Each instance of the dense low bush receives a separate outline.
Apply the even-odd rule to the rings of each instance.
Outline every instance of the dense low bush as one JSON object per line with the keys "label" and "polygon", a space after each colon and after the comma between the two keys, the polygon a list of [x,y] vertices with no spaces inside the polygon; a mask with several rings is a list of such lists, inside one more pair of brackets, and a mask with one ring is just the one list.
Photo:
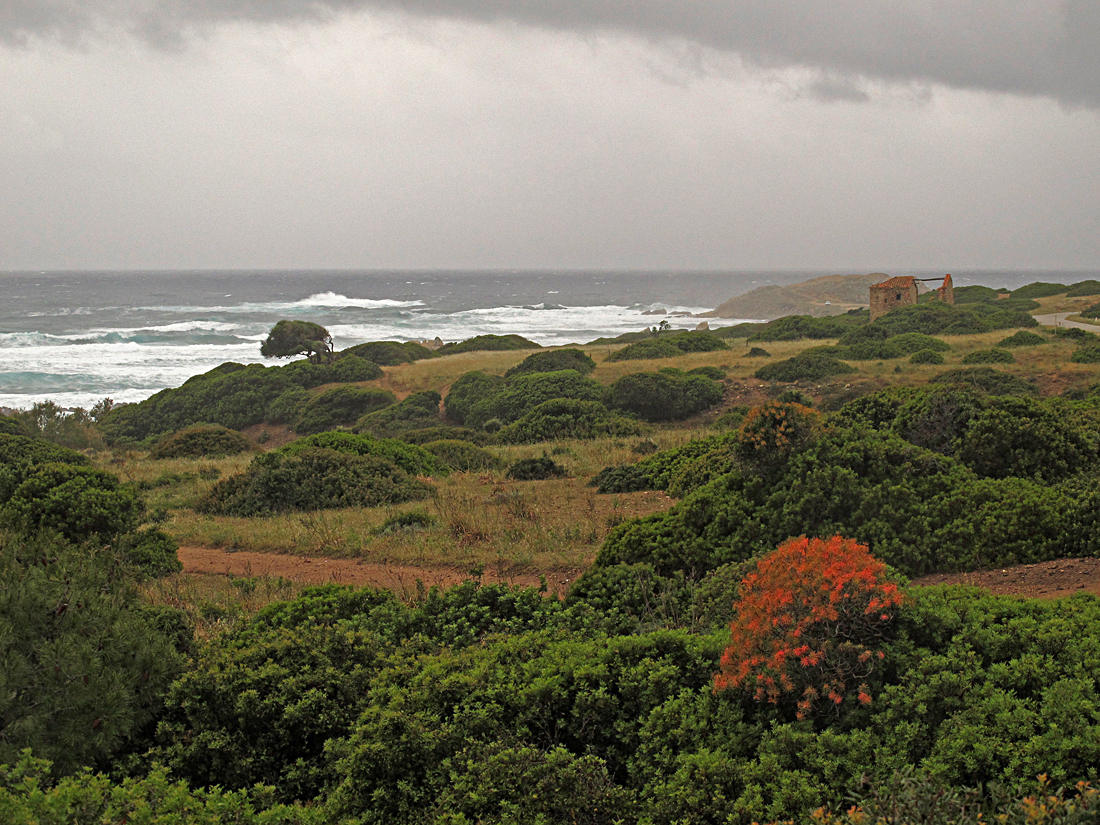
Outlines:
{"label": "dense low bush", "polygon": [[502,461],[490,452],[467,441],[443,439],[425,443],[423,447],[439,459],[442,463],[455,470],[466,472],[496,469],[502,466]]}
{"label": "dense low bush", "polygon": [[256,449],[254,444],[238,432],[216,425],[196,425],[161,438],[150,452],[150,457],[156,459],[179,458],[208,458],[230,456]]}
{"label": "dense low bush", "polygon": [[610,408],[630,413],[648,421],[656,422],[660,421],[681,420],[711,408],[722,400],[724,393],[721,384],[701,375],[690,375],[678,372],[672,373],[663,371],[655,373],[636,373],[624,376],[613,383],[607,390],[607,404]]}
{"label": "dense low bush", "polygon": [[853,329],[867,323],[870,315],[865,311],[834,316],[818,317],[803,315],[786,316],[769,322],[748,337],[748,342],[791,341],[805,339],[817,339],[840,338]]}
{"label": "dense low bush", "polygon": [[295,431],[302,434],[314,434],[353,424],[362,417],[396,404],[396,397],[391,391],[372,388],[362,388],[351,386],[341,386],[326,390],[310,398],[302,407],[294,426]]}
{"label": "dense low bush", "polygon": [[1100,303],[1096,303],[1081,311],[1080,315],[1085,318],[1100,318]]}
{"label": "dense low bush", "polygon": [[291,455],[308,449],[319,448],[331,450],[348,455],[363,456],[379,456],[394,464],[406,473],[417,475],[428,475],[445,474],[445,468],[423,447],[392,439],[376,439],[369,435],[344,432],[327,432],[299,439],[282,448],[280,452]]}
{"label": "dense low bush", "polygon": [[832,376],[853,373],[855,369],[836,358],[825,354],[809,351],[781,361],[761,367],[753,374],[757,379],[769,381],[792,382],[806,380],[820,380]]}
{"label": "dense low bush", "polygon": [[405,363],[410,363],[428,358],[437,357],[434,352],[420,344],[414,342],[376,341],[356,345],[336,353],[337,365],[342,361],[353,357],[357,357],[377,365],[386,366],[393,366]]}
{"label": "dense low bush", "polygon": [[475,351],[498,351],[532,349],[540,349],[542,346],[519,335],[502,335],[484,334],[456,343],[446,343],[436,351],[436,355],[447,355]]}
{"label": "dense low bush", "polygon": [[480,446],[484,446],[495,443],[493,436],[483,431],[463,427],[441,426],[433,426],[414,429],[401,432],[397,437],[401,440],[411,444],[422,445],[431,441],[444,440],[457,440],[466,441]]}
{"label": "dense low bush", "polygon": [[978,364],[1001,363],[1015,363],[1015,358],[1011,353],[1004,350],[992,349],[987,350],[978,350],[970,352],[962,359],[962,363],[966,365]]}
{"label": "dense low bush", "polygon": [[484,427],[491,420],[496,420],[503,424],[511,423],[539,405],[547,401],[562,399],[586,401],[602,401],[605,390],[599,383],[572,370],[563,370],[558,372],[520,374],[494,386],[487,384],[481,385],[491,390],[474,400],[465,415],[465,424],[474,427]]}
{"label": "dense low bush", "polygon": [[1075,363],[1092,364],[1100,363],[1100,344],[1090,344],[1079,346],[1072,355],[1070,360]]}
{"label": "dense low bush", "polygon": [[366,414],[357,421],[354,428],[356,432],[372,434],[381,437],[401,437],[405,432],[439,426],[441,395],[434,391],[425,391],[411,394],[400,402],[390,407]]}
{"label": "dense low bush", "polygon": [[992,395],[1038,395],[1038,387],[1024,379],[989,367],[972,367],[946,371],[933,378],[932,383],[947,384],[960,384],[974,387]]}
{"label": "dense low bush", "polygon": [[545,457],[522,459],[517,461],[508,467],[507,477],[518,481],[543,480],[559,477],[565,475],[565,470],[550,458]]}
{"label": "dense low bush", "polygon": [[1013,348],[1018,347],[1027,347],[1039,345],[1045,343],[1047,340],[1040,335],[1023,330],[1021,330],[999,341],[996,346]]}
{"label": "dense low bush", "polygon": [[1032,300],[1066,293],[1069,288],[1067,285],[1057,283],[1039,282],[1034,282],[1012,291],[1011,297],[1015,299],[1020,298],[1030,299]]}
{"label": "dense low bush", "polygon": [[931,349],[926,349],[915,352],[910,358],[910,363],[917,364],[922,364],[939,365],[945,363],[944,357],[941,353]]}
{"label": "dense low bush", "polygon": [[694,331],[660,336],[633,343],[609,356],[608,361],[649,359],[675,357],[686,353],[697,352],[705,352],[730,349],[728,344],[710,332]]}
{"label": "dense low bush", "polygon": [[745,356],[750,358],[763,357],[771,357],[769,353],[763,348],[753,346]]}
{"label": "dense low bush", "polygon": [[444,407],[447,418],[457,424],[464,424],[474,404],[495,394],[505,383],[505,378],[478,371],[472,371],[464,374],[453,383],[444,400]]}
{"label": "dense low bush", "polygon": [[596,401],[584,401],[572,399],[554,399],[538,405],[510,424],[499,429],[494,436],[500,444],[521,444],[564,439],[590,439],[614,436],[636,436],[642,429],[637,422],[611,412],[602,404]]}
{"label": "dense low bush", "polygon": [[587,375],[595,369],[595,361],[579,349],[560,349],[536,353],[526,358],[518,365],[508,370],[505,374],[505,378],[520,374],[540,372],[552,372],[569,369],[574,370],[583,375]]}
{"label": "dense low bush", "polygon": [[1069,287],[1066,293],[1067,297],[1080,297],[1096,295],[1100,295],[1100,281],[1093,279],[1089,279],[1077,282]]}

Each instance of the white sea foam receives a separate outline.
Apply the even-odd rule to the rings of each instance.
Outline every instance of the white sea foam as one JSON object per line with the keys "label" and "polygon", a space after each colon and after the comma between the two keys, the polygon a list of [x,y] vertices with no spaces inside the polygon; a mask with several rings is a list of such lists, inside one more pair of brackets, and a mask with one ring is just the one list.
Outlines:
{"label": "white sea foam", "polygon": [[249,302],[220,306],[157,306],[145,308],[150,310],[188,314],[232,313],[243,314],[284,314],[318,308],[337,309],[342,308],[383,309],[409,308],[424,306],[424,302],[419,300],[406,300],[353,298],[332,292],[324,292],[315,294],[303,299],[291,301]]}

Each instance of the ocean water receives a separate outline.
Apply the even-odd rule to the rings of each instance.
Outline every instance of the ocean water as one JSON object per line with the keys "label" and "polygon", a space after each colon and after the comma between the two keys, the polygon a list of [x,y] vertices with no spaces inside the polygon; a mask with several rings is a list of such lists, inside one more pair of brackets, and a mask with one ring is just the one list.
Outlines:
{"label": "ocean water", "polygon": [[[478,334],[519,334],[545,345],[576,343],[642,329],[662,320],[643,312],[660,309],[697,314],[761,285],[796,283],[829,272],[491,272],[158,271],[152,272],[0,272],[0,407],[26,408],[46,398],[66,407],[88,406],[107,396],[118,402],[135,402],[225,362],[264,362],[258,350],[269,329],[281,318],[310,320],[328,328],[338,349],[371,340],[465,339]],[[955,275],[956,284],[977,283],[1013,287],[1035,280],[1074,281],[1097,274],[1000,272]],[[674,329],[694,329],[699,319],[667,317]],[[710,320],[712,326],[750,319]]]}

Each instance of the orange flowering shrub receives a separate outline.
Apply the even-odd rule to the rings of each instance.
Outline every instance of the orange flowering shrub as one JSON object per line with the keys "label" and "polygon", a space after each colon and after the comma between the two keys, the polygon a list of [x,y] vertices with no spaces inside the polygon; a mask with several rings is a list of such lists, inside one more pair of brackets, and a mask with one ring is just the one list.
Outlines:
{"label": "orange flowering shrub", "polygon": [[761,559],[756,570],[743,580],[735,618],[731,624],[732,641],[721,658],[721,671],[715,678],[715,690],[734,688],[749,690],[757,700],[777,703],[785,696],[796,700],[799,719],[819,709],[837,709],[852,692],[860,703],[868,704],[871,700],[866,682],[883,654],[876,646],[886,635],[903,597],[897,585],[885,579],[885,565],[870,555],[868,548],[851,539],[836,536],[827,540],[800,538],[789,540]]}

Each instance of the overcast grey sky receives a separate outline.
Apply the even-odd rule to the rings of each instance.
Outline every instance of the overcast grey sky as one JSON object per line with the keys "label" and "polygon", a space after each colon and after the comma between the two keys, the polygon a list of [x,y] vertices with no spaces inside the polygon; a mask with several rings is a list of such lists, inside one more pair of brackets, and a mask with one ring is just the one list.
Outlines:
{"label": "overcast grey sky", "polygon": [[847,271],[994,268],[1100,268],[1100,0],[197,0],[0,0],[0,269],[117,268],[781,268]]}

